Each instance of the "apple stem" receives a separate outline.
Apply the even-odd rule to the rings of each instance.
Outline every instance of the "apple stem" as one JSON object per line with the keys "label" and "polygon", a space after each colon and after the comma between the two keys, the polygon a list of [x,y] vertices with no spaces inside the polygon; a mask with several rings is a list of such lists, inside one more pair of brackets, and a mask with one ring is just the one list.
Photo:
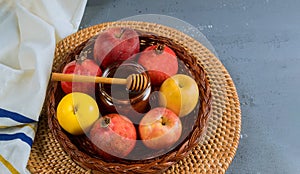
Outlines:
{"label": "apple stem", "polygon": [[108,127],[108,126],[110,123],[110,118],[104,117],[101,122],[101,127]]}
{"label": "apple stem", "polygon": [[73,110],[73,114],[75,115],[76,114],[78,110],[78,106],[76,105],[74,105]]}
{"label": "apple stem", "polygon": [[121,37],[125,31],[125,29],[123,28],[121,28],[121,32],[120,33],[115,35],[115,37],[120,38],[121,38]]}
{"label": "apple stem", "polygon": [[179,88],[183,88],[184,86],[182,84],[178,84]]}
{"label": "apple stem", "polygon": [[158,44],[155,50],[156,54],[162,54],[164,50],[165,46],[164,44]]}
{"label": "apple stem", "polygon": [[163,117],[161,117],[163,127],[164,125],[165,127],[166,123]]}

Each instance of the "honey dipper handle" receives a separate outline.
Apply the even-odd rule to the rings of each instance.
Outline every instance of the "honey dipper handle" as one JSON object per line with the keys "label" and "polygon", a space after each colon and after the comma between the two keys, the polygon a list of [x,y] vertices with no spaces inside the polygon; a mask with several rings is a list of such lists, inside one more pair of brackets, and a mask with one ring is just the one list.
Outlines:
{"label": "honey dipper handle", "polygon": [[72,74],[56,73],[52,73],[51,81],[58,81],[75,82],[90,82],[97,83],[114,84],[123,84],[123,85],[127,84],[127,80],[126,79],[116,78],[109,78],[93,76],[77,75]]}

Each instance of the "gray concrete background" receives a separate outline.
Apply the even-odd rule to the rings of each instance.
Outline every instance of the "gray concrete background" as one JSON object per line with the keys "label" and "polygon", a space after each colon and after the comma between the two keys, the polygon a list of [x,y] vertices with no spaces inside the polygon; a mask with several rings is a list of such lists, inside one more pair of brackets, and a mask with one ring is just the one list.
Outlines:
{"label": "gray concrete background", "polygon": [[99,23],[118,20],[130,16],[142,14],[161,14],[175,17],[185,21],[194,26],[204,34],[215,49],[221,61],[229,72],[236,86],[241,103],[242,115],[242,128],[240,142],[236,155],[226,174],[295,174],[300,173],[300,142],[299,138],[300,130],[300,0],[254,0],[250,1],[242,0],[187,0],[183,1],[175,0],[153,0],[149,1],[135,0],[89,0],[80,28],[88,27]]}

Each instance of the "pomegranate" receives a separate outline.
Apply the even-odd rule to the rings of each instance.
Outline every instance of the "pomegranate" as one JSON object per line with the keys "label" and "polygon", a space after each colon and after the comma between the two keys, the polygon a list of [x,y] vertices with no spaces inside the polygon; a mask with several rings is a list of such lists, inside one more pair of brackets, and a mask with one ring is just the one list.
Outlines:
{"label": "pomegranate", "polygon": [[157,44],[159,45],[155,45],[147,47],[144,51],[142,51],[138,60],[138,63],[145,67],[146,71],[147,70],[150,77],[151,83],[152,85],[156,85],[158,86],[162,84],[164,80],[165,80],[171,76],[176,74],[178,70],[178,61],[176,55],[172,49],[165,45]]}
{"label": "pomegranate", "polygon": [[[85,75],[90,76],[101,76],[102,72],[100,68],[93,60],[85,58],[83,55],[82,57],[78,58],[76,58],[76,60],[69,62],[64,68],[62,73],[69,74]],[[90,95],[94,94],[96,86],[95,83],[79,82],[66,82],[62,81],[61,84],[62,89],[65,93],[78,92],[82,92]]]}
{"label": "pomegranate", "polygon": [[122,115],[116,114],[109,114],[102,117],[96,121],[90,131],[89,137],[93,144],[97,146],[99,151],[97,152],[103,157],[107,157],[112,158],[109,156],[119,157],[117,158],[122,158],[128,155],[133,149],[135,147],[137,135],[136,130],[133,124],[129,119]]}

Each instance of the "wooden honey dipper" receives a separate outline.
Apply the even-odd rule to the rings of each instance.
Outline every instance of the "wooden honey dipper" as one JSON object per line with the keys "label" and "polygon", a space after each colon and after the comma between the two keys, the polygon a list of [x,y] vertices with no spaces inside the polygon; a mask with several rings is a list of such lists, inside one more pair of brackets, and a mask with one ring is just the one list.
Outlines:
{"label": "wooden honey dipper", "polygon": [[113,84],[126,85],[126,88],[129,90],[134,91],[136,92],[141,91],[147,88],[148,80],[146,76],[142,74],[133,74],[129,75],[126,79],[120,78],[112,78],[93,76],[78,75],[72,74],[56,73],[52,73],[51,80],[53,81],[57,81],[76,82],[89,82],[96,83]]}

